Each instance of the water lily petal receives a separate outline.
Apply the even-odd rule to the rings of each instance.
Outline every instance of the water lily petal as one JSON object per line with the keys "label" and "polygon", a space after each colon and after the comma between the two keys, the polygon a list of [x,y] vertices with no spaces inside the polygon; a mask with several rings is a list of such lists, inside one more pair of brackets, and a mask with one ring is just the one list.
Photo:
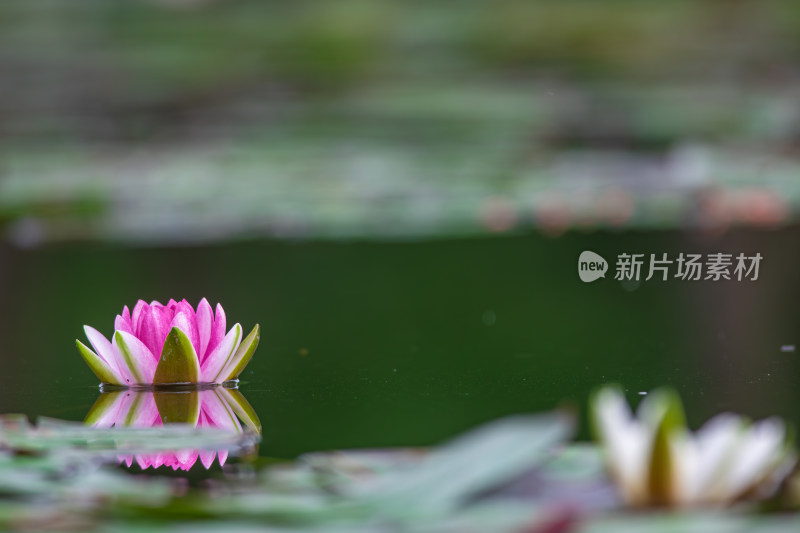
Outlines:
{"label": "water lily petal", "polygon": [[151,305],[143,314],[140,329],[137,336],[149,349],[154,354],[159,354],[170,328],[173,317],[173,311],[165,307],[158,305]]}
{"label": "water lily petal", "polygon": [[84,326],[84,330],[87,337],[94,348],[96,354],[100,356],[122,379],[121,384],[129,384],[134,382],[131,371],[119,352],[100,332],[90,326]]}
{"label": "water lily petal", "polygon": [[214,350],[224,337],[226,333],[226,315],[221,305],[217,303],[215,317],[207,350],[207,354],[210,355],[210,352]]}
{"label": "water lily petal", "polygon": [[118,350],[131,372],[135,383],[140,384],[147,384],[152,383],[156,368],[156,364],[155,357],[146,345],[137,338],[131,334],[123,331],[116,331],[114,335],[114,347]]}
{"label": "water lily petal", "polygon": [[190,340],[181,329],[174,327],[169,333],[164,343],[163,349],[153,379],[153,383],[159,384],[172,383],[198,383],[200,375],[200,370],[196,353]]}
{"label": "water lily petal", "polygon": [[199,338],[196,324],[192,317],[194,314],[192,310],[191,316],[181,310],[174,317],[170,325],[170,329],[177,327],[185,333],[194,347],[195,353],[199,354]]}
{"label": "water lily petal", "polygon": [[177,465],[183,469],[187,469],[184,467],[191,461],[192,465],[196,461],[197,457],[196,455],[196,451],[192,449],[183,449],[175,452],[175,457]]}
{"label": "water lily petal", "polygon": [[241,325],[237,323],[228,333],[207,358],[202,367],[202,374],[204,382],[211,383],[219,383],[218,378],[221,371],[230,360],[241,341],[242,331]]}
{"label": "water lily petal", "polygon": [[784,440],[786,432],[784,424],[779,418],[770,418],[753,424],[746,432],[741,440],[734,460],[727,472],[727,483],[728,493],[731,498],[738,496],[750,489],[769,474],[772,468],[780,462],[784,451]]}
{"label": "water lily petal", "polygon": [[131,317],[131,322],[133,330],[133,335],[139,336],[141,331],[141,324],[144,314],[149,306],[145,301],[140,299],[135,305]]}
{"label": "water lily petal", "polygon": [[216,455],[216,451],[210,450],[212,451],[204,451],[199,451],[199,457],[201,462],[206,469],[210,469],[214,461]]}
{"label": "water lily petal", "polygon": [[219,382],[223,382],[237,378],[249,362],[253,355],[258,345],[260,338],[260,328],[257,323],[250,334],[243,340],[230,360],[223,369],[220,374]]}
{"label": "water lily petal", "polygon": [[227,404],[222,397],[218,395],[216,391],[207,391],[211,393],[203,397],[203,401],[201,407],[204,415],[204,420],[208,427],[218,428],[232,431],[241,432],[241,426],[234,413]]}
{"label": "water lily petal", "polygon": [[155,400],[153,392],[142,392],[137,395],[137,401],[129,415],[130,426],[137,428],[145,428],[162,425],[162,422],[159,408]]}
{"label": "water lily petal", "polygon": [[120,374],[98,355],[78,340],[76,338],[76,344],[81,355],[89,367],[102,382],[119,385],[125,384]]}
{"label": "water lily petal", "polygon": [[255,411],[240,391],[233,389],[229,389],[221,387],[216,390],[225,403],[229,406],[243,423],[255,433],[260,435],[262,431],[262,425]]}
{"label": "water lily petal", "polygon": [[681,501],[686,504],[700,500],[722,502],[725,498],[727,479],[726,471],[730,468],[744,424],[742,418],[727,412],[711,419],[696,432],[694,439],[689,439],[690,444],[682,452],[683,463],[680,475],[681,483]]}
{"label": "water lily petal", "polygon": [[133,334],[133,328],[132,328],[130,312],[127,306],[124,306],[122,314],[116,316],[114,329],[128,332]]}
{"label": "water lily petal", "polygon": [[647,485],[646,471],[653,435],[645,426],[635,419],[622,392],[616,388],[606,387],[595,394],[592,401],[594,425],[600,439],[605,446],[606,460],[612,473],[616,477],[625,500],[632,504],[641,504],[647,500]]}
{"label": "water lily petal", "polygon": [[205,360],[211,336],[213,321],[213,311],[207,299],[203,298],[198,305],[196,314],[199,342],[199,349],[198,354],[201,365]]}
{"label": "water lily petal", "polygon": [[109,428],[113,426],[116,420],[120,418],[120,412],[122,407],[125,403],[126,397],[130,395],[130,391],[115,391],[101,394],[92,406],[84,420],[84,424],[89,426],[101,428]]}

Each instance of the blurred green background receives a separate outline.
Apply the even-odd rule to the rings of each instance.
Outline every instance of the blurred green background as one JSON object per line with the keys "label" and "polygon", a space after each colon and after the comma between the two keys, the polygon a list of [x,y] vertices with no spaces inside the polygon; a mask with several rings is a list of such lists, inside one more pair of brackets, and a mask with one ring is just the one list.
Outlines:
{"label": "blurred green background", "polygon": [[[137,299],[218,300],[246,330],[259,321],[264,339],[241,387],[265,423],[263,454],[284,457],[315,449],[433,443],[464,429],[507,413],[550,409],[566,399],[582,411],[589,391],[603,382],[622,382],[631,396],[670,383],[686,397],[693,425],[723,409],[734,409],[759,417],[777,413],[799,422],[796,361],[797,327],[800,180],[800,3],[785,1],[511,0],[491,1],[309,0],[293,2],[234,0],[2,1],[0,8],[0,329],[0,410],[81,420],[97,395],[96,382],[72,346],[86,323],[109,335],[114,315]],[[575,269],[579,252],[590,249],[612,261],[620,253],[762,253],[764,260],[758,282],[579,282]]]}

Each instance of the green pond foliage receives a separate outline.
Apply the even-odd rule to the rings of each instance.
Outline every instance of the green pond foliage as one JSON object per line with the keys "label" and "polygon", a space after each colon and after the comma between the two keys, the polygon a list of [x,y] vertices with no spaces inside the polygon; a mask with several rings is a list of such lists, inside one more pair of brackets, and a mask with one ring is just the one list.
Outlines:
{"label": "green pond foliage", "polygon": [[23,245],[66,240],[142,242],[211,241],[253,235],[283,238],[382,238],[472,235],[539,226],[549,233],[585,226],[681,227],[685,225],[779,224],[793,219],[800,201],[797,156],[800,81],[796,72],[800,8],[787,1],[702,2],[509,0],[449,3],[393,0],[218,1],[134,0],[74,2],[7,0],[0,5],[0,81],[1,159],[0,216],[14,241]]}
{"label": "green pond foliage", "polygon": [[492,422],[434,448],[363,450],[310,453],[292,462],[258,459],[245,455],[200,482],[188,485],[178,478],[130,473],[115,465],[114,454],[162,451],[185,447],[240,450],[253,444],[254,434],[201,430],[179,424],[149,429],[97,429],[70,422],[43,419],[33,426],[23,417],[5,415],[0,421],[0,527],[16,530],[135,531],[180,530],[366,532],[402,531],[417,532],[554,531],[605,532],[779,532],[800,526],[800,519],[793,515],[765,513],[749,504],[718,511],[625,513],[605,474],[600,451],[594,445],[570,442],[574,429],[573,416],[562,411],[547,414],[510,417]]}

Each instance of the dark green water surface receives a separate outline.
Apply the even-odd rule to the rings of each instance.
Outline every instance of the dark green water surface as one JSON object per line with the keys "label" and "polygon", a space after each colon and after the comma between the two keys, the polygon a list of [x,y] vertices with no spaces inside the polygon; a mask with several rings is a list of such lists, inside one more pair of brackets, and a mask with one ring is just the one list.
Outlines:
{"label": "dark green water surface", "polygon": [[[262,342],[239,387],[260,416],[265,431],[261,455],[290,457],[307,451],[338,448],[432,444],[465,429],[505,414],[547,410],[569,401],[584,415],[587,394],[603,382],[623,383],[632,398],[659,385],[672,384],[683,394],[692,426],[727,408],[758,417],[778,414],[800,424],[799,352],[782,347],[800,344],[800,228],[771,231],[737,230],[715,235],[684,231],[571,233],[554,239],[535,234],[477,239],[385,243],[287,242],[254,241],[215,246],[160,249],[75,245],[29,250],[0,248],[0,411],[81,420],[98,395],[97,381],[76,352],[74,340],[83,337],[82,324],[92,325],[108,336],[121,306],[143,299],[188,298],[194,305],[203,295],[224,305],[230,324],[239,321],[247,332],[257,321],[262,327]],[[577,278],[577,258],[582,250],[594,250],[613,263],[618,253],[762,253],[759,281],[692,282],[672,279],[624,285],[611,276],[586,285]],[[584,416],[580,436],[589,436]]]}

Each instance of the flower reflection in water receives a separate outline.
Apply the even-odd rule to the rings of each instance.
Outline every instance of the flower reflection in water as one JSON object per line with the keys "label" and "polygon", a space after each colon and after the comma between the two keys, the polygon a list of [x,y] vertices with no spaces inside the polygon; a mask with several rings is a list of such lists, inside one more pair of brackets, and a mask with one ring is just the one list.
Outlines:
{"label": "flower reflection in water", "polygon": [[[167,424],[181,423],[200,428],[209,428],[241,434],[247,432],[261,435],[261,424],[254,410],[238,390],[221,387],[202,390],[166,391],[144,391],[122,390],[102,393],[85,419],[85,424],[99,428],[157,428]],[[229,449],[187,449],[119,456],[120,461],[130,467],[134,461],[143,469],[165,467],[187,471],[199,460],[207,470],[211,467],[216,456],[220,465],[224,465],[228,457]]]}

